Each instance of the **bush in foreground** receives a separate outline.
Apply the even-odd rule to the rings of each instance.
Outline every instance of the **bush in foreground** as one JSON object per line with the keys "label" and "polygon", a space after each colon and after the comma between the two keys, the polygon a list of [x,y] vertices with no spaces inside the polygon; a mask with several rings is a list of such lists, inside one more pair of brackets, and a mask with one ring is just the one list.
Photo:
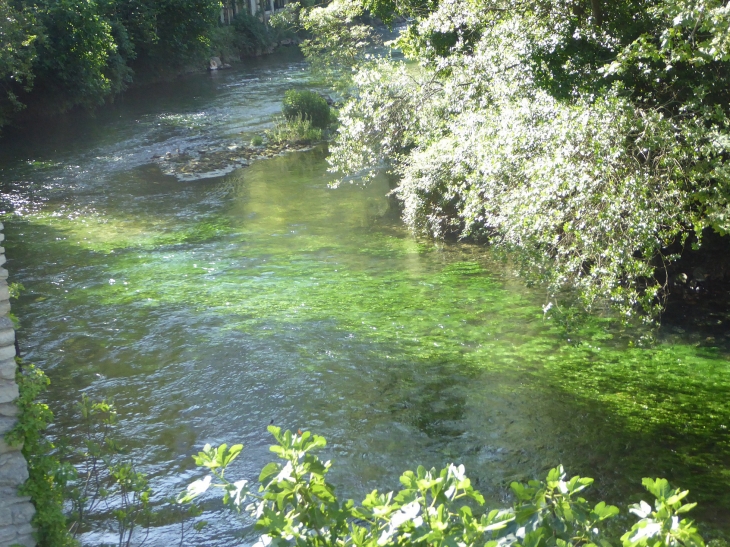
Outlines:
{"label": "bush in foreground", "polygon": [[[255,530],[261,534],[256,546],[337,546],[378,547],[399,545],[517,547],[611,546],[604,524],[619,514],[619,509],[603,502],[591,506],[580,494],[592,484],[593,479],[579,477],[567,478],[562,466],[551,470],[545,480],[511,484],[516,500],[512,508],[483,510],[484,497],[471,486],[462,466],[450,465],[440,471],[419,467],[416,472],[407,471],[399,478],[404,487],[399,493],[372,491],[358,506],[351,500],[338,500],[333,486],[325,480],[332,463],[322,461],[312,452],[326,445],[325,438],[307,432],[295,434],[270,425],[269,430],[277,441],[270,449],[284,462],[272,462],[264,467],[259,477],[260,487],[254,491],[246,480],[232,481],[225,477],[226,469],[242,450],[242,445],[212,447],[208,445],[194,458],[197,465],[208,469],[207,476],[189,485],[177,501],[188,504],[212,487],[222,492],[223,502],[239,512],[244,508],[256,518]],[[655,498],[654,507],[643,501],[628,508],[639,519],[620,539],[623,547],[703,547],[704,543],[693,523],[683,515],[696,505],[682,502],[689,492],[672,488],[666,480],[644,478],[643,485]]]}

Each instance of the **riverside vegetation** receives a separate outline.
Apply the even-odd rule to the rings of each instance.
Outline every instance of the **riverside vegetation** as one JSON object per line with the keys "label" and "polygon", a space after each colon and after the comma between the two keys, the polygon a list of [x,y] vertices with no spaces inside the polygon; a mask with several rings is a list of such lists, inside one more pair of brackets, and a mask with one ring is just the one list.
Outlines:
{"label": "riverside vegetation", "polygon": [[[298,14],[296,22],[316,36],[305,44],[305,54],[350,97],[340,112],[340,128],[329,159],[333,170],[348,176],[356,174],[366,178],[384,168],[397,175],[399,181],[394,193],[404,205],[403,218],[414,230],[437,237],[450,236],[487,240],[495,250],[508,252],[524,274],[548,288],[546,308],[559,303],[566,288],[575,289],[587,309],[610,306],[625,317],[639,315],[650,320],[660,313],[670,285],[671,265],[690,249],[702,248],[704,235],[711,231],[724,237],[730,230],[730,7],[722,0],[587,1],[458,0],[454,1],[337,0]],[[387,22],[403,16],[409,21],[395,43],[407,61],[369,55],[371,29],[363,22],[369,13]],[[722,279],[728,272],[721,270],[712,274]]]}
{"label": "riverside vegetation", "polygon": [[[549,286],[547,313],[566,287],[577,287],[587,307],[609,302],[625,315],[658,311],[665,293],[664,264],[677,259],[684,245],[703,245],[703,230],[726,231],[726,102],[727,12],[719,2],[655,2],[639,15],[629,3],[544,3],[529,8],[519,2],[369,2],[335,3],[297,15],[306,28],[323,30],[306,45],[314,55],[331,30],[343,44],[340,53],[356,71],[320,59],[322,71],[351,97],[340,113],[341,127],[331,162],[341,173],[370,175],[384,165],[402,177],[395,194],[401,197],[410,226],[433,235],[482,237],[517,257],[525,273]],[[260,493],[223,474],[241,447],[207,447],[195,460],[211,472],[178,500],[187,503],[214,485],[222,489],[225,502],[240,510],[249,494],[262,544],[395,544],[464,545],[511,542],[527,547],[605,544],[611,540],[630,545],[702,545],[692,523],[681,515],[692,507],[683,503],[685,494],[661,480],[644,480],[656,503],[631,507],[640,522],[622,535],[613,529],[615,510],[608,505],[587,505],[580,497],[588,479],[567,480],[561,469],[552,470],[546,482],[512,486],[518,503],[510,510],[480,512],[478,496],[458,466],[404,475],[405,492],[373,495],[358,506],[337,499],[324,477],[329,467],[310,453],[325,443],[321,438],[272,430],[285,463],[263,468]],[[671,369],[679,360],[672,350],[630,354],[634,383],[618,394],[601,388],[621,374],[618,350],[605,363],[598,358],[612,350],[579,343],[546,361],[576,392],[598,394],[635,423],[646,421],[638,405],[650,401],[653,422],[666,427],[689,417],[723,428],[726,410],[721,399],[704,401],[718,413],[699,412],[690,404],[674,405],[662,387],[701,380],[704,371]],[[83,517],[95,503],[108,507],[122,545],[136,541],[151,516],[147,483],[104,433],[113,420],[110,406],[86,400],[79,410],[101,418],[84,449],[71,457],[82,463],[67,472]],[[310,305],[299,316],[330,319],[359,306],[371,313],[367,290],[381,295],[378,279],[363,276],[356,290],[339,276],[325,289],[310,289]],[[400,13],[414,18],[398,43],[415,64],[370,58],[358,37],[370,34],[359,18],[368,10],[387,20]],[[435,282],[433,308],[453,310],[444,294],[452,290],[477,302],[485,287],[468,278],[481,270],[478,264],[460,263],[445,271],[419,273],[425,281]],[[149,294],[169,305],[185,299],[206,307],[219,296],[181,278],[174,291],[131,266]],[[250,320],[285,321],[299,299],[291,283],[286,295],[259,284],[257,297],[269,307]],[[462,348],[436,349],[442,338],[423,329],[433,346],[422,353],[463,364]],[[367,318],[377,324],[380,339],[394,338],[392,310],[378,308]],[[105,286],[93,288],[109,302],[138,303],[140,296]],[[226,224],[169,238],[211,240],[230,228]],[[314,127],[313,119],[296,112],[288,121],[305,134]],[[64,479],[62,467],[50,474],[38,464],[40,484]],[[100,473],[103,489],[89,494],[87,469]],[[636,370],[651,366],[658,371],[651,386]],[[60,523],[57,496],[54,509],[38,512],[51,522]],[[395,249],[364,248],[362,253],[397,253],[401,242],[391,242]],[[465,336],[475,330],[453,318],[454,330]],[[239,310],[250,311],[251,301],[238,302],[224,294]],[[403,303],[403,294],[393,292],[387,306]],[[136,265],[141,256],[127,253],[120,260]],[[450,275],[460,280],[457,288],[438,279]],[[708,349],[708,371],[720,360]],[[402,280],[395,274],[387,279],[404,292]],[[705,456],[700,448],[686,458],[700,460]],[[74,218],[63,217],[55,221],[73,227]],[[420,299],[403,312],[408,315],[423,303]],[[500,348],[512,359],[517,350]],[[117,245],[84,240],[87,245]],[[333,306],[333,290],[342,298]]]}
{"label": "riverside vegetation", "polygon": [[216,0],[34,0],[27,2],[16,0],[0,0],[0,127],[12,122],[24,111],[35,116],[51,116],[77,107],[90,109],[109,102],[135,82],[143,83],[168,78],[195,67],[204,67],[211,55],[227,58],[259,54],[270,49],[280,39],[292,35],[275,29],[243,10],[226,26],[219,24],[220,2]]}
{"label": "riverside vegetation", "polygon": [[[146,529],[156,520],[174,518],[180,519],[180,545],[195,545],[194,533],[208,524],[199,518],[202,512],[195,502],[209,490],[219,490],[223,504],[238,514],[251,514],[240,525],[258,533],[257,546],[359,546],[364,547],[414,545],[441,547],[609,547],[618,543],[624,547],[704,547],[705,543],[687,514],[697,504],[685,502],[688,492],[671,486],[665,479],[644,478],[643,486],[654,497],[653,506],[643,500],[630,506],[627,511],[639,520],[623,533],[609,523],[621,514],[619,508],[602,501],[591,505],[582,494],[594,481],[577,475],[569,479],[561,466],[550,470],[545,480],[510,484],[515,503],[508,509],[484,509],[485,498],[472,486],[463,466],[450,465],[439,471],[420,467],[399,477],[404,488],[397,493],[373,491],[359,504],[338,498],[326,475],[333,464],[321,461],[314,452],[326,446],[325,438],[306,432],[283,431],[277,426],[268,426],[276,443],[269,449],[284,462],[270,462],[260,471],[258,488],[249,480],[233,480],[225,473],[244,448],[240,445],[206,446],[194,458],[196,465],[206,471],[205,477],[190,484],[168,507],[151,509],[149,482],[124,455],[113,435],[116,412],[107,401],[95,402],[84,396],[78,406],[85,435],[84,448],[63,455],[64,464],[53,453],[54,446],[42,439],[42,431],[54,417],[46,405],[35,401],[49,382],[43,373],[31,365],[19,377],[21,391],[19,423],[7,439],[13,443],[25,442],[24,453],[28,459],[30,478],[23,492],[32,496],[38,510],[34,519],[40,547],[78,546],[76,536],[102,503],[111,509],[119,546],[144,545],[146,534],[135,535],[135,529]],[[64,500],[71,507],[68,517],[63,514]],[[718,547],[727,545],[720,539],[710,543]]]}

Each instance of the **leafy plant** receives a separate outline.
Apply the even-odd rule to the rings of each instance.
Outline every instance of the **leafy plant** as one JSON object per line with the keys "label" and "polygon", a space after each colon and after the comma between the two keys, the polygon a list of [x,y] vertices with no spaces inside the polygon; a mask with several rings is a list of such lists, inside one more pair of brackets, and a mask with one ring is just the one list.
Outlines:
{"label": "leafy plant", "polygon": [[680,517],[696,506],[696,503],[681,503],[689,492],[672,488],[665,479],[656,479],[644,478],[642,482],[646,489],[656,498],[654,511],[649,504],[643,501],[630,507],[630,512],[642,519],[631,527],[621,538],[624,547],[654,547],[660,545],[675,547],[679,546],[692,547],[703,547],[704,543],[692,521]]}
{"label": "leafy plant", "polygon": [[282,111],[285,118],[289,121],[293,121],[299,118],[306,119],[310,121],[313,127],[323,129],[327,127],[332,121],[332,117],[331,110],[327,102],[322,96],[315,92],[307,90],[298,90],[292,89],[285,92]]}
{"label": "leafy plant", "polygon": [[[242,450],[242,445],[212,447],[208,444],[195,458],[196,465],[208,469],[208,475],[192,483],[179,498],[180,503],[190,503],[212,488],[221,492],[224,503],[238,512],[244,507],[256,519],[255,530],[261,534],[257,546],[337,546],[377,547],[402,545],[514,547],[607,547],[611,545],[605,523],[619,514],[619,508],[601,502],[593,505],[581,496],[594,480],[576,476],[568,479],[561,465],[549,471],[545,481],[511,484],[516,500],[508,509],[483,509],[484,498],[470,483],[463,466],[450,465],[440,471],[418,467],[416,471],[406,471],[399,479],[404,488],[397,493],[373,491],[357,506],[352,500],[342,501],[337,498],[334,487],[326,478],[332,462],[323,462],[313,453],[327,444],[324,438],[307,432],[292,433],[270,425],[269,430],[276,440],[271,449],[282,461],[268,463],[259,474],[259,489],[255,493],[246,480],[233,482],[225,476],[226,469]],[[681,503],[688,492],[671,489],[665,479],[644,479],[644,486],[656,497],[655,512],[644,501],[630,508],[641,520],[622,537],[623,547],[703,547],[704,543],[691,522],[676,519],[695,505]]]}
{"label": "leafy plant", "polygon": [[6,436],[6,441],[12,445],[23,445],[22,452],[28,464],[29,478],[21,488],[20,494],[30,496],[36,510],[32,523],[36,531],[36,538],[40,547],[73,547],[77,545],[68,531],[66,518],[63,511],[66,482],[75,474],[69,463],[61,463],[55,454],[55,447],[45,436],[43,432],[53,420],[53,414],[47,405],[39,401],[39,397],[47,388],[50,382],[45,374],[32,364],[23,364],[16,377],[20,394],[17,403],[19,410],[18,420],[14,428]]}
{"label": "leafy plant", "polygon": [[310,120],[300,115],[290,120],[283,118],[275,119],[273,129],[266,131],[267,136],[270,141],[276,144],[284,144],[288,143],[295,144],[310,144],[322,140],[323,136],[322,129],[313,126]]}
{"label": "leafy plant", "polygon": [[[25,288],[22,284],[16,282],[8,283],[9,298],[13,299],[17,299]],[[11,320],[16,331],[20,329],[20,322],[16,315],[12,311],[8,313],[9,320]],[[16,349],[17,347],[17,337],[16,340]],[[20,356],[19,352],[17,356]]]}
{"label": "leafy plant", "polygon": [[150,502],[151,491],[146,476],[137,470],[133,462],[125,457],[113,434],[117,421],[117,415],[113,405],[106,400],[93,401],[84,393],[77,406],[83,429],[83,448],[72,451],[68,456],[78,462],[67,482],[66,497],[71,504],[70,529],[75,538],[83,530],[91,515],[95,515],[104,510],[110,511],[116,521],[120,547],[131,545],[136,528],[141,524],[147,527],[152,517]]}

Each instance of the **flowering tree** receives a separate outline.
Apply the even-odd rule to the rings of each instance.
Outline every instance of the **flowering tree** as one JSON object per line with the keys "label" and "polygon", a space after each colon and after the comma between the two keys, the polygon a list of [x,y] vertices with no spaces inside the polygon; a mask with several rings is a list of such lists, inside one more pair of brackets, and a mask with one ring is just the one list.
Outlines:
{"label": "flowering tree", "polygon": [[349,99],[340,112],[341,127],[330,159],[333,171],[367,177],[385,167],[401,177],[395,193],[403,202],[405,220],[414,230],[438,236],[482,237],[498,248],[510,249],[526,274],[547,284],[551,302],[564,287],[576,287],[586,307],[608,302],[628,316],[641,309],[648,318],[660,310],[667,283],[665,266],[676,259],[690,236],[701,246],[703,230],[730,233],[730,117],[730,6],[719,0],[658,0],[638,2],[485,0],[422,1],[362,0],[354,2],[334,1],[325,8],[312,8],[304,20],[319,20],[326,9],[329,22],[340,9],[344,26],[369,10],[388,21],[399,14],[409,19],[396,44],[408,60],[364,58],[354,61],[347,86]]}

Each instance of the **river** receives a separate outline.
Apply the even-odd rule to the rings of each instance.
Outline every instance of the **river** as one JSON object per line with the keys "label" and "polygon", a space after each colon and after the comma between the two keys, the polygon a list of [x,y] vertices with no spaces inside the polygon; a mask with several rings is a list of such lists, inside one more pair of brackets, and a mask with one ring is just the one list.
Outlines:
{"label": "river", "polygon": [[[287,88],[307,86],[306,66],[292,51],[214,74],[191,75],[171,83],[136,91],[94,117],[73,117],[6,135],[0,153],[6,246],[11,279],[26,286],[13,308],[23,326],[18,335],[25,358],[45,369],[53,382],[46,400],[58,417],[51,434],[79,441],[79,428],[74,406],[82,394],[113,400],[119,410],[119,440],[149,477],[158,503],[201,475],[189,457],[207,443],[244,443],[245,448],[230,476],[253,479],[270,459],[268,424],[313,431],[329,439],[324,457],[333,459],[332,480],[345,496],[358,497],[374,488],[397,488],[401,470],[460,462],[492,505],[507,503],[510,481],[544,477],[547,469],[562,462],[569,472],[597,478],[592,497],[615,501],[638,500],[643,476],[664,476],[691,491],[689,499],[701,501],[696,516],[709,525],[728,529],[730,509],[730,343],[722,325],[714,336],[688,328],[663,327],[655,344],[641,348],[636,331],[626,331],[597,319],[575,331],[543,317],[544,290],[528,288],[482,246],[415,239],[403,226],[387,195],[389,182],[382,176],[367,186],[349,183],[330,189],[324,148],[259,161],[221,176],[185,182],[164,174],[152,157],[248,140],[268,126]],[[211,502],[203,517],[210,522],[194,545],[228,545],[244,524]],[[174,544],[178,527],[163,522],[153,527],[147,545]],[[115,541],[113,533],[97,522],[82,538],[89,545]]]}

